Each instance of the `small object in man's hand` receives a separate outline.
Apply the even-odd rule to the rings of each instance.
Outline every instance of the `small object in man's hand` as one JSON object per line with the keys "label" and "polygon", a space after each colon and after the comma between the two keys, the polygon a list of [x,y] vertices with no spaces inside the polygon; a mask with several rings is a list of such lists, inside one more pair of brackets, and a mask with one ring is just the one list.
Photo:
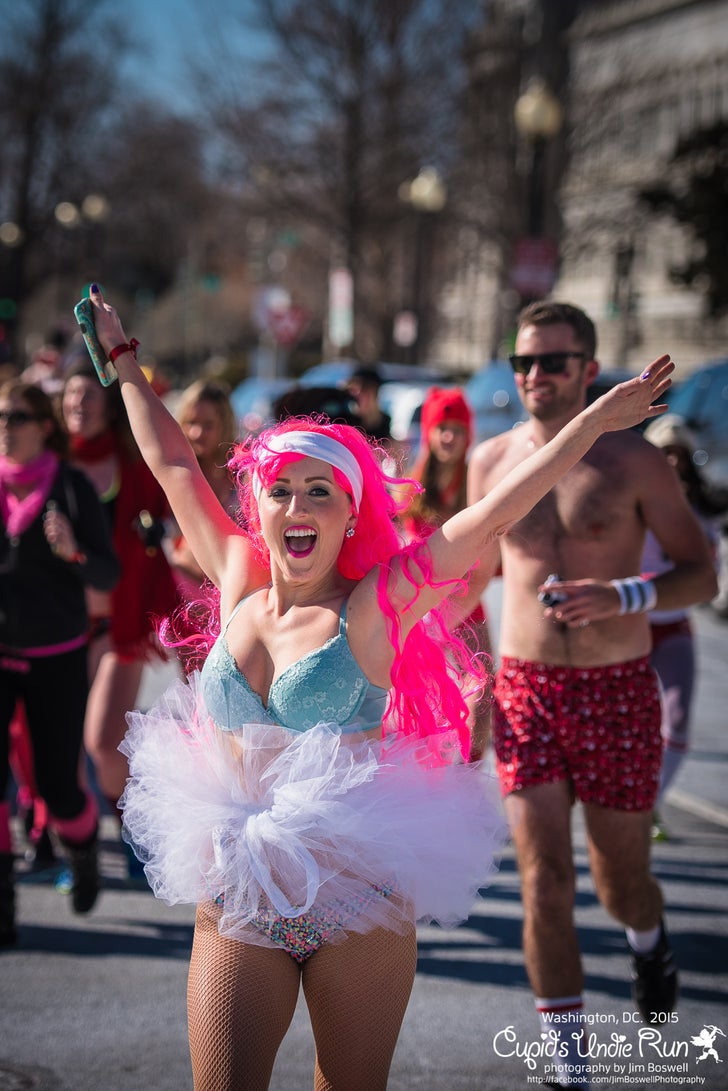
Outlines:
{"label": "small object in man's hand", "polygon": [[[551,607],[561,602],[567,601],[568,595],[554,591],[545,590],[538,593],[538,601],[547,607]],[[545,585],[556,583],[561,581],[561,577],[556,574],[550,574],[544,582]]]}

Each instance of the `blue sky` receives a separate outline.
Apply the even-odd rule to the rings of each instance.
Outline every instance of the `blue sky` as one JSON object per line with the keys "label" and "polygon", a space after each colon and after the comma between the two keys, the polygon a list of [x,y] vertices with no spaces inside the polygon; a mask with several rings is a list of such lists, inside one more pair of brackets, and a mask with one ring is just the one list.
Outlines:
{"label": "blue sky", "polygon": [[199,36],[200,19],[199,6],[195,0],[125,0],[124,11],[140,44],[128,61],[126,67],[132,78],[144,91],[184,103],[187,99],[187,81],[185,73],[185,54]]}
{"label": "blue sky", "polygon": [[[126,69],[144,91],[171,101],[180,110],[193,100],[194,91],[190,88],[186,63],[191,53],[204,56],[204,46],[212,34],[221,30],[228,41],[233,41],[240,14],[247,8],[254,7],[255,0],[215,0],[214,6],[207,0],[125,0],[123,7],[125,21],[133,27],[139,45],[127,62]],[[241,32],[241,49],[243,40],[248,48],[252,40],[248,35],[244,40]]]}

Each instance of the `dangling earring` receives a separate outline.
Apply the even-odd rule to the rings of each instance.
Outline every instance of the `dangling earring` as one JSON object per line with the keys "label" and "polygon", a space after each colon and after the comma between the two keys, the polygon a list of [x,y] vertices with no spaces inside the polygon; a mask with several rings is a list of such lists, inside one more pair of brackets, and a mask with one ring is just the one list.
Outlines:
{"label": "dangling earring", "polygon": [[347,539],[351,539],[354,535],[355,534],[355,530],[353,526],[352,526],[348,528],[347,529],[345,535]]}

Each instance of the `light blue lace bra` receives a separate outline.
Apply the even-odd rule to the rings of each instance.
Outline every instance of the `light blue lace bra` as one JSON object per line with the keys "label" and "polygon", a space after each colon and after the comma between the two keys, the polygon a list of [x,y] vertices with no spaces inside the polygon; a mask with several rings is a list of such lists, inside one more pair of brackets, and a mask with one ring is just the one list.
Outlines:
{"label": "light blue lace bra", "polygon": [[234,730],[243,723],[277,724],[293,731],[304,732],[320,722],[335,723],[345,732],[368,730],[381,726],[388,691],[370,683],[354,659],[346,635],[346,600],[341,606],[338,634],[288,667],[271,684],[267,707],[241,672],[227,645],[226,630],[246,599],[242,599],[234,609],[224,629],[213,645],[201,671],[201,690],[208,713],[222,730]]}

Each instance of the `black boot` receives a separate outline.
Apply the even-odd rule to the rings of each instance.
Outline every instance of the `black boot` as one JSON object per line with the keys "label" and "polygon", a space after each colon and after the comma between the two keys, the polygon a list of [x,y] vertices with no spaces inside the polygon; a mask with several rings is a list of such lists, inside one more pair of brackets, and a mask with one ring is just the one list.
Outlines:
{"label": "black boot", "polygon": [[17,941],[17,931],[15,925],[15,894],[13,878],[13,867],[14,859],[12,853],[0,853],[0,947],[14,946]]}
{"label": "black boot", "polygon": [[72,844],[63,840],[63,845],[72,876],[71,892],[73,909],[78,914],[88,913],[96,902],[100,887],[98,865],[98,829],[90,838],[82,844]]}

